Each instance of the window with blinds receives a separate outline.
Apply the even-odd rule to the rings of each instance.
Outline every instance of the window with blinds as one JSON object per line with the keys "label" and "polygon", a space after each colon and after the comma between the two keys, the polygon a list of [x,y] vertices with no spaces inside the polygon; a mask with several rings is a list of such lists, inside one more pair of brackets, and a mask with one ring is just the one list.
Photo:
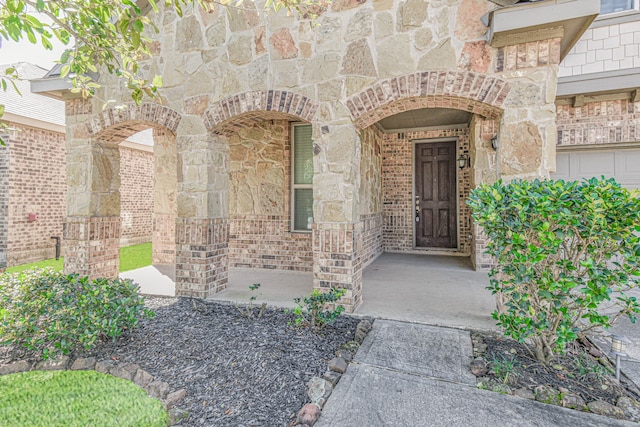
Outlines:
{"label": "window with blinds", "polygon": [[312,126],[305,124],[293,124],[292,129],[292,231],[310,231],[313,220],[313,175]]}

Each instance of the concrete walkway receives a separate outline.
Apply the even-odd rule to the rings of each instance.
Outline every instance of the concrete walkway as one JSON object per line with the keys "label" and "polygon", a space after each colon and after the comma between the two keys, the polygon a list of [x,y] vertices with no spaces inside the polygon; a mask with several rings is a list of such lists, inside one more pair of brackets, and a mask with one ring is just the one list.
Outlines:
{"label": "concrete walkway", "polygon": [[393,321],[376,320],[373,328],[327,402],[316,426],[323,427],[452,426],[626,426],[637,425],[588,413],[580,412],[475,388],[475,380],[468,367],[472,354],[470,334],[466,331]]}

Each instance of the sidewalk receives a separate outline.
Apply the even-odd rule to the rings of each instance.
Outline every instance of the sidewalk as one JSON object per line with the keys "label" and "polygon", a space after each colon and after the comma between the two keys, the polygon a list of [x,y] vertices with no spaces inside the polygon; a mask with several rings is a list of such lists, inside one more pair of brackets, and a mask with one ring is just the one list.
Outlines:
{"label": "sidewalk", "polygon": [[393,321],[376,320],[373,328],[327,402],[317,425],[319,427],[453,426],[624,426],[631,426],[636,424],[581,412],[475,388],[475,378],[469,371],[472,349],[470,334],[466,331]]}

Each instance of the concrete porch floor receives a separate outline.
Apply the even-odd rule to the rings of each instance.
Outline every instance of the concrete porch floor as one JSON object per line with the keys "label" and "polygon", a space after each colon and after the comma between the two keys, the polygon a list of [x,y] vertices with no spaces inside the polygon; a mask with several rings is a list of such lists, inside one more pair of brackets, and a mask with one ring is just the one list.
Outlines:
{"label": "concrete porch floor", "polygon": [[[497,329],[490,314],[495,307],[494,297],[485,288],[488,284],[488,274],[473,271],[469,258],[410,254],[384,253],[363,271],[363,303],[354,314],[380,318],[416,322],[434,325],[483,329]],[[267,302],[270,306],[293,307],[293,298],[308,295],[312,289],[312,274],[308,273],[247,269],[230,269],[228,288],[210,299],[212,300],[247,303],[252,295],[257,296],[256,303]],[[122,273],[121,277],[130,278],[139,283],[143,294],[173,296],[175,292],[174,278],[175,270],[173,266],[161,265]],[[260,282],[261,286],[257,291],[250,292],[249,285]]]}

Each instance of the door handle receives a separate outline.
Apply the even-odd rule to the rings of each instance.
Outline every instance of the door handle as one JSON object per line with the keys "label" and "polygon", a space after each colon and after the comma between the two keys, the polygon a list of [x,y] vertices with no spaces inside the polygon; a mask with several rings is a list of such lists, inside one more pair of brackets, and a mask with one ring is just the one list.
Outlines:
{"label": "door handle", "polygon": [[420,212],[420,198],[419,196],[415,196],[415,222],[419,222],[420,220],[419,216]]}

